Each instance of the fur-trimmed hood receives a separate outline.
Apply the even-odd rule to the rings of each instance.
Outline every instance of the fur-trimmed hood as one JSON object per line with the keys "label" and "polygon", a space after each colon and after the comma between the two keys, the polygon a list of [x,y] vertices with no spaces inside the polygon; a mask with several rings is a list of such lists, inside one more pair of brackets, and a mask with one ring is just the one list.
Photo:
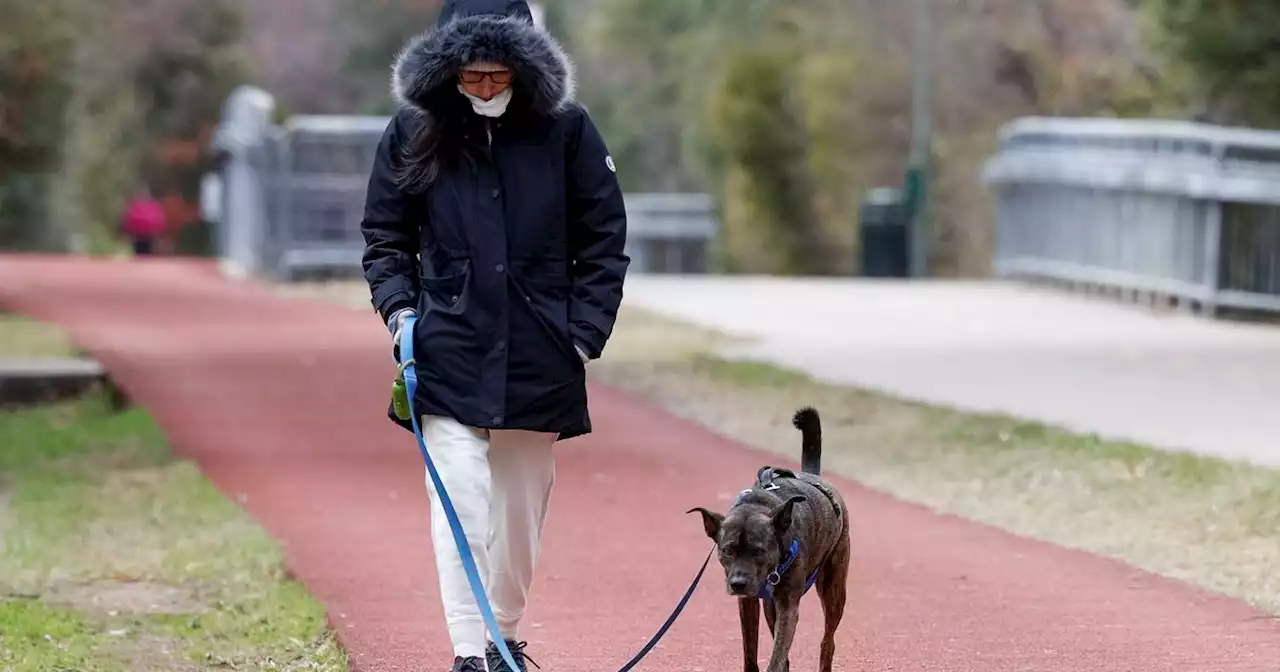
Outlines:
{"label": "fur-trimmed hood", "polygon": [[447,0],[435,28],[411,40],[396,58],[393,68],[392,89],[396,101],[433,117],[455,106],[447,96],[457,96],[456,75],[463,66],[480,61],[497,62],[512,68],[516,76],[514,87],[538,115],[553,115],[565,109],[573,100],[575,89],[573,64],[560,44],[545,30],[535,26],[531,10],[525,0]]}

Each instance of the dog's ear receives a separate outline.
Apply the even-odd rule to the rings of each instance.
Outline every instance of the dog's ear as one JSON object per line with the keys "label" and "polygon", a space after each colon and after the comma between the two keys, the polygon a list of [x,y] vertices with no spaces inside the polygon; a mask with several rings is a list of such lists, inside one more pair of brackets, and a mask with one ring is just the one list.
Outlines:
{"label": "dog's ear", "polygon": [[791,525],[795,503],[804,502],[808,499],[803,496],[797,495],[791,497],[774,508],[770,513],[770,517],[773,523],[775,531],[780,535],[786,532]]}
{"label": "dog's ear", "polygon": [[702,516],[705,532],[710,539],[716,540],[722,523],[724,519],[724,515],[701,507],[697,507],[686,512],[687,513],[699,512]]}

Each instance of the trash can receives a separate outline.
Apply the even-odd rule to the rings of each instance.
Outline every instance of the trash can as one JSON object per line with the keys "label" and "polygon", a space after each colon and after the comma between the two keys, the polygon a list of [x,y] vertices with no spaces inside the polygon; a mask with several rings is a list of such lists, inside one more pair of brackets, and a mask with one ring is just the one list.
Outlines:
{"label": "trash can", "polygon": [[860,207],[860,239],[861,275],[865,277],[881,277],[904,278],[909,276],[909,243],[905,204],[900,190],[889,188],[875,188],[866,193]]}

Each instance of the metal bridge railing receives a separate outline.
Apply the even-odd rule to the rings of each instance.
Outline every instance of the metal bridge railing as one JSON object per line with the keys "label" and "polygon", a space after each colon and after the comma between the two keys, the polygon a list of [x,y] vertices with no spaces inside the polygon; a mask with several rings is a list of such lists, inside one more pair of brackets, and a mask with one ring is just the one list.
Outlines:
{"label": "metal bridge railing", "polygon": [[1280,133],[1151,120],[1028,118],[1009,123],[1001,132],[998,152],[987,164],[983,177],[997,195],[997,243],[993,270],[1001,277],[1043,278],[1171,296],[1210,314],[1220,307],[1280,312]]}
{"label": "metal bridge railing", "polygon": [[[271,120],[274,105],[270,95],[254,87],[241,87],[229,98],[213,144],[220,157],[218,171],[206,179],[206,194],[205,217],[216,225],[219,258],[228,272],[244,275],[264,275],[285,281],[313,273],[359,274],[364,241],[359,230],[368,178],[377,144],[390,118],[367,116],[294,116],[278,127]],[[628,246],[636,272],[708,273],[710,249],[718,230],[711,198],[704,194],[627,194]]]}

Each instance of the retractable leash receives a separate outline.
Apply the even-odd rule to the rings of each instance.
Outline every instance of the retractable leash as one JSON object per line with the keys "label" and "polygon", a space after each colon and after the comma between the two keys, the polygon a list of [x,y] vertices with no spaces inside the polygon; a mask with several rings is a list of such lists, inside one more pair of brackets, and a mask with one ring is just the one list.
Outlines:
{"label": "retractable leash", "polygon": [[[408,412],[420,451],[447,518],[474,597],[495,645],[511,670],[521,669],[505,642],[496,621],[458,515],[427,449],[417,414],[412,408],[417,385],[413,341],[416,316],[409,316],[402,325],[399,347],[400,374],[404,382],[405,403],[403,408]],[[618,672],[629,672],[646,656],[674,623],[697,587],[715,551],[713,547],[684,595],[660,629]],[[399,417],[400,399],[395,399],[396,409]]]}

